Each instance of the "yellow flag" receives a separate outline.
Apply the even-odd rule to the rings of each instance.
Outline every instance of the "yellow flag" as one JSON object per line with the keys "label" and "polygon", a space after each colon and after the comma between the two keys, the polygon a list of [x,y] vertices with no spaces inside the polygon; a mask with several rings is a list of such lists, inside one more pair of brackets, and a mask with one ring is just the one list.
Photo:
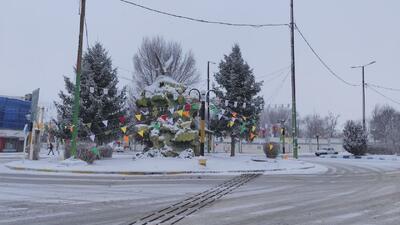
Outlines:
{"label": "yellow flag", "polygon": [[177,111],[178,115],[182,117],[183,113],[183,110],[179,110]]}
{"label": "yellow flag", "polygon": [[141,116],[143,115],[139,114],[136,114],[135,117],[138,121],[141,121]]}
{"label": "yellow flag", "polygon": [[228,123],[228,127],[232,127],[234,125],[234,121],[229,121]]}
{"label": "yellow flag", "polygon": [[121,130],[124,132],[122,133],[126,133],[127,127],[125,126],[123,127],[121,127]]}
{"label": "yellow flag", "polygon": [[137,132],[142,138],[144,135],[144,130],[139,130],[141,131]]}

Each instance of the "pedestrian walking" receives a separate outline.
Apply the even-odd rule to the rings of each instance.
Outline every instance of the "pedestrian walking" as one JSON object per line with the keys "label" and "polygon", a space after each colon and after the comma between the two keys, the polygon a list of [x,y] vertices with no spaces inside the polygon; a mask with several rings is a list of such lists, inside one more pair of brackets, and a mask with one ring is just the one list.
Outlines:
{"label": "pedestrian walking", "polygon": [[49,145],[48,150],[49,148],[48,156],[50,153],[50,152],[54,155],[55,155],[53,149],[53,145],[50,141]]}

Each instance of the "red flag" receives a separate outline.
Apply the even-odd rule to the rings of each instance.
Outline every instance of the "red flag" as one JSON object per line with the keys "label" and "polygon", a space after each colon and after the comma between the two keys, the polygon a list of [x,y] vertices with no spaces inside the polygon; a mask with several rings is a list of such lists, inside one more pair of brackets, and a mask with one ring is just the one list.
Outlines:
{"label": "red flag", "polygon": [[161,115],[161,120],[162,118],[165,122],[167,119],[167,115],[165,114],[163,115]]}
{"label": "red flag", "polygon": [[124,124],[126,120],[124,116],[120,116],[119,118],[119,122],[122,124]]}
{"label": "red flag", "polygon": [[184,107],[185,112],[186,111],[190,111],[191,108],[191,104],[187,103],[186,103]]}

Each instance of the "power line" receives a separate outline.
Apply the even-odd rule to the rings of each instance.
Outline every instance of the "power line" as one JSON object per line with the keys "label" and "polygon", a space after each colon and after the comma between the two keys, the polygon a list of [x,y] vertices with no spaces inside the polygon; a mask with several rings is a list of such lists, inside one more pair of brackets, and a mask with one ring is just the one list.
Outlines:
{"label": "power line", "polygon": [[288,66],[286,66],[281,68],[269,73],[259,76],[257,77],[259,78],[263,78],[271,76],[279,73],[282,72],[291,67],[290,65]]}
{"label": "power line", "polygon": [[393,91],[400,91],[400,89],[396,88],[387,87],[375,84],[369,83],[367,84],[369,85],[377,88]]}
{"label": "power line", "polygon": [[265,102],[272,102],[272,100],[276,97],[279,92],[279,89],[280,91],[283,85],[284,85],[286,80],[290,74],[291,71],[289,70],[286,74],[284,78],[277,88],[275,89],[274,90],[272,94]]}
{"label": "power line", "polygon": [[392,102],[397,104],[400,105],[400,102],[393,99],[385,95],[378,91],[374,88],[373,88],[368,84],[366,84],[366,88],[367,87],[372,90],[379,95],[391,101]]}
{"label": "power line", "polygon": [[337,78],[337,79],[350,86],[361,86],[359,85],[348,82],[335,73],[319,55],[314,49],[311,45],[307,40],[298,27],[296,23],[295,26],[295,27],[297,31],[305,42],[310,49],[317,58],[321,63],[330,73],[332,75]]}
{"label": "power line", "polygon": [[130,5],[144,9],[153,12],[181,19],[188,20],[196,22],[212,24],[223,25],[229,26],[246,27],[260,28],[265,27],[271,27],[288,26],[289,24],[282,23],[278,23],[274,24],[273,23],[267,24],[254,24],[240,23],[236,23],[217,21],[213,21],[204,19],[200,19],[191,17],[184,16],[171,13],[155,9],[138,4],[131,1],[125,0],[120,0],[120,1]]}

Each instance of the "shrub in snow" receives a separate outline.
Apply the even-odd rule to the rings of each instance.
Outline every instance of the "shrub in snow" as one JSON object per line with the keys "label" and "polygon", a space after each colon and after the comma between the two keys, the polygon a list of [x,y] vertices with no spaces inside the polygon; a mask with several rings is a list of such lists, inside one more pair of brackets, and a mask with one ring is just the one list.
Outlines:
{"label": "shrub in snow", "polygon": [[360,122],[355,122],[351,120],[349,120],[348,122],[347,120],[345,127],[343,131],[344,140],[343,141],[343,146],[345,150],[354,155],[363,155],[366,153],[367,147],[367,135],[362,126]]}
{"label": "shrub in snow", "polygon": [[113,150],[111,146],[107,145],[103,146],[99,146],[98,148],[99,154],[101,158],[111,158],[113,153]]}
{"label": "shrub in snow", "polygon": [[271,142],[264,144],[263,149],[263,150],[267,158],[276,158],[278,156],[280,147],[279,143],[275,142]]}
{"label": "shrub in snow", "polygon": [[94,143],[88,142],[79,142],[77,146],[77,158],[78,158],[88,163],[88,164],[92,164],[97,158],[98,160],[100,156],[98,151]]}
{"label": "shrub in snow", "polygon": [[179,158],[193,158],[195,155],[193,150],[191,149],[187,149],[183,151],[179,154]]}
{"label": "shrub in snow", "polygon": [[137,152],[139,153],[135,153],[134,157],[133,155],[133,160],[145,158],[144,154],[142,152]]}

